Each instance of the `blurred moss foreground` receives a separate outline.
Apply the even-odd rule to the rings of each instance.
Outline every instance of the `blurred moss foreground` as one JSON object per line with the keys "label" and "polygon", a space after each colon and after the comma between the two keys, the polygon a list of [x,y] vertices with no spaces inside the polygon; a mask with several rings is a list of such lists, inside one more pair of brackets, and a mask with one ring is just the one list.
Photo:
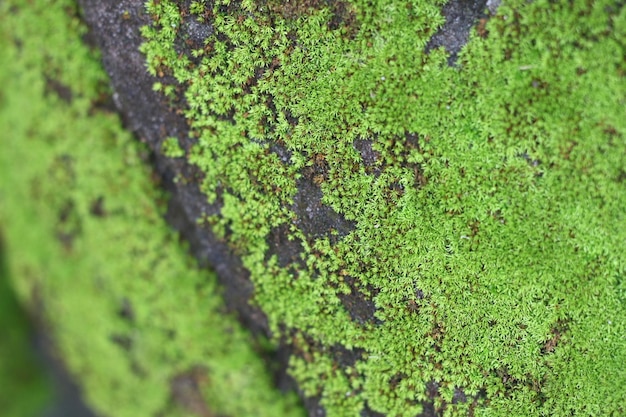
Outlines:
{"label": "blurred moss foreground", "polygon": [[[213,274],[197,269],[161,218],[164,198],[154,187],[139,145],[121,127],[117,116],[104,109],[107,81],[95,54],[80,41],[85,31],[78,18],[73,1],[11,1],[0,2],[0,226],[6,241],[7,268],[19,300],[48,325],[60,357],[80,382],[87,402],[102,416],[128,417],[147,416],[293,416],[302,415],[293,396],[285,396],[271,390],[272,382],[248,337],[234,319],[224,314]],[[15,391],[24,387],[26,396],[39,398],[43,395],[27,361],[19,356],[11,343],[24,343],[23,328],[14,303],[5,299],[9,294],[4,277],[0,283],[2,337],[0,344],[0,407],[3,416],[28,416],[29,410],[20,408],[22,403],[6,406],[6,400],[21,397]]]}
{"label": "blurred moss foreground", "polygon": [[33,416],[44,407],[50,396],[50,388],[37,363],[32,348],[29,344],[29,337],[32,336],[27,318],[16,300],[8,279],[2,248],[2,242],[0,241],[0,358],[0,409],[4,417],[28,417]]}

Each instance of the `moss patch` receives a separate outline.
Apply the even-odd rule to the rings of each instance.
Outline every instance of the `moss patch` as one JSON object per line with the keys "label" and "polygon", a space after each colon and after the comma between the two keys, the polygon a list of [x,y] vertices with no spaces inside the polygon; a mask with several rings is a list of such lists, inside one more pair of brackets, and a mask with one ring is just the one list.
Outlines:
{"label": "moss patch", "polygon": [[244,415],[265,416],[302,415],[294,395],[285,396],[273,390],[271,378],[260,359],[259,348],[239,326],[237,320],[224,311],[214,274],[198,269],[161,218],[166,197],[157,190],[145,161],[147,154],[120,125],[117,116],[104,110],[100,104],[108,96],[107,81],[96,54],[80,41],[85,32],[73,1],[29,1],[11,0],[0,3],[0,113],[2,129],[0,160],[0,224],[7,243],[7,260],[12,283],[24,306],[41,313],[48,324],[59,354],[82,387],[89,404],[101,415],[123,416]]}
{"label": "moss patch", "polygon": [[[444,49],[423,52],[431,37],[442,26],[441,1],[354,1],[341,3],[351,19],[342,20],[323,2],[294,2],[283,10],[273,2],[232,1],[176,2],[160,0],[146,3],[154,23],[144,29],[144,51],[153,76],[173,75],[185,89],[186,111],[196,142],[187,159],[206,173],[202,187],[210,201],[223,196],[222,217],[211,222],[242,256],[256,286],[255,302],[267,313],[276,337],[290,340],[296,352],[290,370],[308,396],[319,396],[329,416],[353,416],[366,409],[392,416],[416,415],[426,400],[442,415],[619,415],[624,414],[625,352],[626,182],[625,65],[626,11],[618,1],[505,2],[492,19],[481,21],[452,68]],[[297,210],[299,181],[306,179],[321,191],[321,203],[354,226],[320,237],[303,230]],[[285,231],[302,249],[291,263],[268,252],[268,239],[276,239],[277,231]],[[333,345],[362,352],[353,365],[340,367]],[[369,311],[354,315],[349,305],[367,297],[374,301]]]}

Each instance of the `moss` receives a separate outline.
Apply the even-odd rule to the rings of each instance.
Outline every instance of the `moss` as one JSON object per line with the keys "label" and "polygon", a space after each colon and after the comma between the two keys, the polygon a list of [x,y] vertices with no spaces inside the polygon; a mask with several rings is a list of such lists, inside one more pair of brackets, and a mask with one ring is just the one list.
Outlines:
{"label": "moss", "polygon": [[25,417],[38,415],[51,398],[51,387],[34,353],[33,346],[29,343],[33,332],[25,312],[20,307],[10,285],[4,257],[2,240],[0,238],[0,326],[2,333],[0,340],[0,369],[0,384],[3,388],[0,398],[0,408],[6,417]]}
{"label": "moss", "polygon": [[[441,1],[344,1],[354,19],[338,23],[332,9],[295,3],[283,10],[273,2],[206,1],[188,11],[188,2],[148,1],[147,7],[154,23],[143,31],[146,41],[143,49],[153,76],[173,75],[186,89],[186,114],[197,141],[187,160],[205,171],[203,189],[211,201],[222,193],[224,204],[218,230],[230,229],[229,241],[242,256],[256,286],[255,302],[267,313],[276,337],[297,340],[291,371],[309,396],[320,396],[329,416],[352,416],[367,408],[390,416],[413,415],[429,400],[441,415],[623,415],[626,374],[624,274],[626,133],[624,68],[625,8],[614,1],[506,1],[492,19],[482,21],[452,68],[443,49],[423,52],[430,38],[442,24]],[[312,180],[323,192],[322,202],[356,226],[339,240],[309,235],[299,225],[294,207],[298,182],[312,166],[323,166]],[[277,227],[288,228],[292,238],[303,242],[299,261],[284,265],[268,253],[267,238]],[[375,320],[354,320],[341,300],[344,293],[367,292],[375,302]],[[212,31],[186,51],[179,49],[187,20],[210,21]],[[353,367],[339,367],[330,347],[337,345],[365,352]],[[274,150],[277,146],[291,153],[285,163]],[[354,145],[367,142],[367,152]]]}
{"label": "moss", "polygon": [[161,150],[165,156],[172,158],[179,158],[185,156],[185,151],[181,147],[179,143],[177,138],[173,137],[169,137],[163,142]]}
{"label": "moss", "polygon": [[72,1],[29,1],[11,0],[0,3],[0,113],[2,129],[0,160],[0,226],[6,239],[7,261],[11,282],[23,305],[46,321],[60,356],[80,384],[89,404],[100,414],[113,416],[244,415],[264,416],[303,415],[293,395],[282,395],[272,389],[271,379],[260,357],[260,348],[224,309],[214,273],[198,269],[162,218],[166,198],[151,179],[151,173],[145,162],[148,153],[121,127],[118,117],[99,106],[107,81],[96,54],[80,41],[85,32]]}

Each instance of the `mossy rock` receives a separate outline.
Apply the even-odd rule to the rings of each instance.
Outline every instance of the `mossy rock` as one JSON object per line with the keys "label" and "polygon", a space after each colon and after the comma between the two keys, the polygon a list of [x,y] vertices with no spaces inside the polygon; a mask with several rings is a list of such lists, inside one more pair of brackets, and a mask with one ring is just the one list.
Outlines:
{"label": "mossy rock", "polygon": [[[168,217],[190,242],[194,255],[217,270],[228,307],[257,335],[266,335],[289,357],[287,367],[311,415],[346,416],[444,416],[624,415],[626,364],[626,209],[626,91],[625,74],[626,8],[618,1],[511,1],[500,4],[423,1],[148,1],[145,10],[132,2],[81,1],[114,87],[116,102],[131,129],[153,150],[155,166],[173,196]],[[167,298],[176,306],[186,288],[166,274],[155,278],[173,294]],[[145,308],[166,309],[161,292],[141,301]],[[176,322],[185,329],[197,316],[185,310]],[[456,6],[471,8],[473,19],[455,19]],[[117,297],[143,297],[141,289],[127,287]],[[107,161],[125,158],[102,148]],[[160,253],[154,245],[144,251],[150,259]],[[106,386],[90,389],[105,398]],[[112,329],[129,325],[105,320]],[[138,212],[131,221],[138,223],[147,216]],[[168,351],[171,341],[162,339],[162,350]]]}

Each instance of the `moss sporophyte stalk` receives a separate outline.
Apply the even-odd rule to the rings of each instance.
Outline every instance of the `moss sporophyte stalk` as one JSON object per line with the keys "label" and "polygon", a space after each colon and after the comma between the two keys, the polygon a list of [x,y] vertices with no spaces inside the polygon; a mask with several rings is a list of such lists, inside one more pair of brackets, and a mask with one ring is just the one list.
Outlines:
{"label": "moss sporophyte stalk", "polygon": [[[354,416],[367,409],[390,416],[412,416],[421,412],[421,401],[433,401],[435,411],[444,415],[520,416],[619,415],[625,413],[626,353],[626,215],[625,66],[626,10],[619,1],[504,1],[495,14],[481,21],[451,67],[443,47],[425,52],[429,40],[443,24],[442,1],[347,1],[337,2],[217,1],[158,1],[145,3],[153,23],[143,28],[144,53],[157,90],[175,86],[183,98],[170,94],[173,103],[183,103],[195,145],[184,157],[204,173],[202,189],[210,201],[223,200],[221,215],[210,223],[242,258],[256,288],[254,301],[268,316],[275,338],[293,341],[290,371],[307,396],[319,397],[329,416]],[[306,230],[298,209],[302,183],[314,183],[326,212],[344,220],[345,228],[316,234]],[[284,261],[268,252],[268,236],[280,228],[303,248],[295,260]],[[353,353],[354,365],[338,367],[333,352],[340,347]],[[354,299],[371,300],[371,309],[357,314],[346,306]]]}

